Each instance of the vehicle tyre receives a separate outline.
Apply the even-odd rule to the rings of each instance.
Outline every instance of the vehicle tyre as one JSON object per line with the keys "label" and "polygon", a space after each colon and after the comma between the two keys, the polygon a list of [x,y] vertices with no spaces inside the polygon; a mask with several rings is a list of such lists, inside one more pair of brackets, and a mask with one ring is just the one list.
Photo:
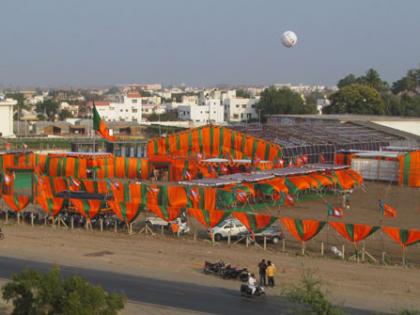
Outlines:
{"label": "vehicle tyre", "polygon": [[240,281],[243,282],[247,282],[249,278],[249,277],[248,273],[241,273],[239,276]]}
{"label": "vehicle tyre", "polygon": [[222,235],[220,234],[215,234],[214,237],[215,241],[219,241],[218,242],[222,240]]}
{"label": "vehicle tyre", "polygon": [[273,237],[272,242],[274,244],[278,244],[280,240],[279,237],[275,236],[277,237]]}
{"label": "vehicle tyre", "polygon": [[225,279],[225,280],[230,278],[230,276],[228,272],[222,271],[221,274],[220,274],[223,279]]}

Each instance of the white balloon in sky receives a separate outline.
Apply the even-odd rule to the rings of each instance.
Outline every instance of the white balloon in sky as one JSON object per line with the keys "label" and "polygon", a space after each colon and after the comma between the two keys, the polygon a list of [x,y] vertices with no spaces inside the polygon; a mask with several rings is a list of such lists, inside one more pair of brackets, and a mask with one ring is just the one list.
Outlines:
{"label": "white balloon in sky", "polygon": [[282,34],[281,40],[284,46],[290,48],[296,45],[297,41],[297,35],[292,31],[287,31]]}

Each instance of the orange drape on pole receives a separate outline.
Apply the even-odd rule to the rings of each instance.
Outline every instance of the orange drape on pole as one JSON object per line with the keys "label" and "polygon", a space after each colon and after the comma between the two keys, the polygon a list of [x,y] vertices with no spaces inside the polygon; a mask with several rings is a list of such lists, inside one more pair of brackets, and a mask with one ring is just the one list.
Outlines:
{"label": "orange drape on pole", "polygon": [[336,171],[335,171],[338,181],[338,182],[343,189],[346,190],[352,189],[356,183],[356,180],[347,173],[346,170],[338,170]]}
{"label": "orange drape on pole", "polygon": [[185,189],[183,186],[168,186],[168,197],[169,205],[173,207],[183,208],[187,206],[187,197]]}
{"label": "orange drape on pole", "polygon": [[314,173],[309,175],[316,180],[323,186],[330,186],[334,185],[334,183],[331,179],[331,178],[322,174]]}
{"label": "orange drape on pole", "polygon": [[400,166],[399,173],[399,185],[406,185],[410,187],[420,187],[420,151],[416,151],[414,152],[410,152],[405,154],[398,157]]}
{"label": "orange drape on pole", "polygon": [[99,212],[103,203],[101,200],[90,200],[74,199],[70,199],[70,201],[73,206],[79,213],[85,217],[90,218],[90,219],[95,217]]}
{"label": "orange drape on pole", "polygon": [[357,243],[363,240],[375,232],[379,227],[375,226],[372,226],[364,224],[348,224],[340,222],[329,222],[329,225],[334,228],[337,232],[348,240],[352,242]]}
{"label": "orange drape on pole", "polygon": [[351,169],[347,169],[346,172],[349,175],[354,179],[356,180],[358,184],[362,185],[364,180],[363,181],[363,177],[357,172]]}
{"label": "orange drape on pole", "polygon": [[392,239],[399,244],[404,247],[412,245],[417,243],[420,242],[420,230],[412,229],[408,230],[395,227],[382,227],[382,230]]}
{"label": "orange drape on pole", "polygon": [[291,176],[286,178],[299,190],[301,191],[303,190],[310,189],[311,187],[310,183],[306,180],[305,176]]}
{"label": "orange drape on pole", "polygon": [[9,207],[16,212],[20,212],[22,210],[29,204],[30,200],[29,196],[11,194],[13,195],[4,195],[2,196],[4,200]]}

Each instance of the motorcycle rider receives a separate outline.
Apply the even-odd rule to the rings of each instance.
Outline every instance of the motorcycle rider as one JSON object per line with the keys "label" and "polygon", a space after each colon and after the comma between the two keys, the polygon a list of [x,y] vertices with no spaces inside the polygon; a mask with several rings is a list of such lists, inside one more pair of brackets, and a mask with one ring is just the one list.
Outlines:
{"label": "motorcycle rider", "polygon": [[257,281],[255,277],[254,273],[250,273],[252,274],[250,275],[248,281],[248,286],[250,290],[251,288],[251,294],[253,295],[255,294]]}

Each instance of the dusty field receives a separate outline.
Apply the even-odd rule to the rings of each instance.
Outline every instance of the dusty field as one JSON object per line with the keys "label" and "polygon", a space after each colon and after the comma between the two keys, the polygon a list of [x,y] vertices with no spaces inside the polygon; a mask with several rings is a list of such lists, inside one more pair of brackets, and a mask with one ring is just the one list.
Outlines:
{"label": "dusty field", "polygon": [[[282,288],[298,280],[303,268],[313,268],[330,292],[334,302],[348,306],[379,311],[390,311],[406,307],[420,308],[417,289],[420,285],[419,269],[413,268],[404,269],[400,267],[360,264],[324,258],[306,257],[281,253],[277,251],[263,251],[253,247],[235,246],[230,248],[223,245],[213,246],[207,241],[178,240],[166,237],[138,235],[130,236],[108,232],[67,231],[48,227],[10,226],[4,228],[8,238],[0,242],[0,251],[2,256],[9,256],[67,265],[94,268],[137,275],[151,275],[175,281],[199,282],[217,286],[225,286],[237,289],[238,282],[225,281],[201,274],[200,267],[205,259],[211,260],[222,259],[229,262],[254,269],[258,261],[263,257],[270,259],[279,267],[278,281],[279,286],[268,294],[280,294]],[[101,251],[109,251],[110,254],[97,257],[86,255]]]}
{"label": "dusty field", "polygon": [[[383,312],[390,312],[405,308],[420,309],[420,301],[418,293],[420,286],[420,248],[418,244],[409,248],[408,257],[413,266],[405,269],[393,264],[385,266],[344,261],[331,258],[319,257],[319,244],[326,236],[326,231],[312,242],[308,243],[308,257],[298,256],[300,245],[287,235],[286,253],[281,253],[281,245],[269,247],[267,251],[253,247],[246,248],[242,243],[228,248],[226,243],[213,245],[207,240],[194,241],[190,238],[177,238],[168,236],[136,234],[129,236],[123,233],[76,230],[66,230],[49,226],[2,225],[7,239],[0,241],[0,255],[81,267],[93,268],[142,276],[152,276],[169,280],[190,282],[237,289],[239,283],[232,281],[224,281],[211,276],[205,276],[200,271],[204,260],[216,260],[220,259],[233,264],[244,266],[256,271],[256,265],[261,258],[271,259],[279,269],[277,277],[278,287],[268,292],[272,295],[279,294],[283,288],[299,280],[303,268],[312,268],[322,280],[334,303],[352,307]],[[347,211],[343,221],[357,223],[379,224],[377,200],[383,198],[398,209],[398,219],[386,219],[384,224],[412,228],[420,228],[420,191],[373,183],[367,185],[367,192],[357,191],[352,198],[352,208]],[[278,214],[301,218],[325,219],[325,205],[318,200],[303,202],[292,208],[281,208]],[[378,259],[384,249],[392,262],[400,263],[400,249],[387,238],[382,235],[378,235],[366,244],[367,249]],[[328,231],[328,246],[346,244],[334,231]],[[130,302],[124,314],[137,314],[140,306]],[[147,313],[156,313],[156,307],[141,305],[141,309]],[[159,309],[159,314],[176,314],[179,310],[169,309]],[[109,254],[102,256],[92,256],[88,254],[109,250]],[[338,197],[331,196],[327,199],[338,201]]]}
{"label": "dusty field", "polygon": [[[329,220],[350,223],[362,223],[373,225],[395,226],[395,227],[420,229],[420,189],[416,189],[381,183],[367,182],[364,188],[357,188],[351,197],[351,208],[345,211],[344,218],[332,218]],[[339,196],[329,195],[322,199],[318,197],[314,197],[309,200],[297,203],[295,207],[281,207],[280,210],[273,211],[281,216],[289,216],[294,218],[309,219],[327,220],[326,213],[326,203],[341,205],[341,200]],[[383,251],[386,253],[386,261],[391,264],[401,264],[401,247],[389,238],[382,231],[378,231],[366,240],[366,248],[376,259],[381,260]],[[331,229],[324,228],[316,238],[307,243],[307,247],[312,251],[312,254],[319,254],[321,242],[327,247],[335,246],[339,248],[344,245],[350,254],[354,254],[354,246]],[[378,209],[378,202],[379,198],[383,200],[387,203],[396,208],[398,212],[397,218],[382,218]],[[420,266],[420,243],[411,246],[407,250],[407,258],[409,263]],[[302,246],[289,235],[287,235],[287,248],[298,249]]]}

